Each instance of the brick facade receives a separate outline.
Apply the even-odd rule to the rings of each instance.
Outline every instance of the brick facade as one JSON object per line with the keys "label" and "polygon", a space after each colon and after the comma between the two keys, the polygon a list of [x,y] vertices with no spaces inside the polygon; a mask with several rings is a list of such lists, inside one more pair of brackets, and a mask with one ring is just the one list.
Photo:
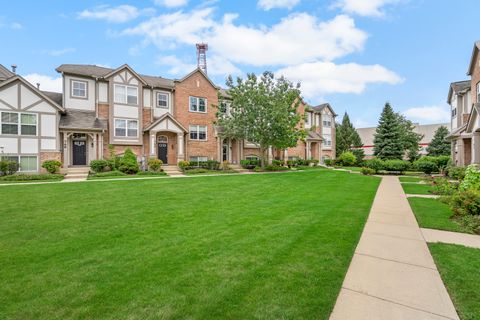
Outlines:
{"label": "brick facade", "polygon": [[62,162],[62,153],[60,152],[55,152],[57,151],[53,152],[40,152],[39,157],[39,168],[40,173],[47,173],[47,171],[43,168],[40,166],[42,165],[44,161],[51,160],[56,160]]}

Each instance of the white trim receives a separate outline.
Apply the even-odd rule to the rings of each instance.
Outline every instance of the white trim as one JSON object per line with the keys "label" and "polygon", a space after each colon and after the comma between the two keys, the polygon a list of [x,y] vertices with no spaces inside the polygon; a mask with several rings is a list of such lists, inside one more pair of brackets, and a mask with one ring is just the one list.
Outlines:
{"label": "white trim", "polygon": [[[170,95],[168,92],[162,91],[155,91],[155,108],[164,109],[170,109]],[[158,101],[159,101],[158,96],[158,95],[162,95],[166,96],[166,98],[167,106],[163,107],[164,106],[159,106]]]}
{"label": "white trim", "polygon": [[[138,138],[139,136],[139,123],[138,119],[134,119],[118,118],[114,118],[114,137],[127,138]],[[116,124],[117,121],[121,121],[125,122],[125,135],[117,135],[116,131],[117,127]],[[128,127],[129,122],[136,122],[136,128],[137,134],[134,136],[129,136],[128,133],[129,128]]]}
{"label": "white trim", "polygon": [[[114,85],[113,102],[117,104],[123,104],[127,105],[138,106],[139,102],[139,91],[137,86],[132,86],[121,84],[117,84],[115,83]],[[130,88],[132,88],[136,90],[136,103],[128,103],[128,95],[129,97],[128,90]],[[121,87],[125,88],[125,93],[124,100],[122,101],[117,101],[117,97],[116,93],[117,91],[117,87]]]}
{"label": "white trim", "polygon": [[[189,103],[189,112],[200,113],[207,113],[208,109],[208,102],[207,98],[194,96],[189,96],[188,105]],[[195,98],[197,101],[197,111],[191,109],[191,98]],[[200,99],[203,99],[205,102],[205,111],[199,111]]]}
{"label": "white trim", "polygon": [[[4,111],[0,111],[0,135],[13,136],[37,137],[38,137],[39,125],[39,120],[38,113],[24,112],[18,112],[6,110]],[[18,118],[17,125],[17,134],[3,133],[2,126],[3,128],[2,115],[4,113],[12,113],[17,114]],[[34,115],[36,119],[35,128],[35,133],[34,135],[26,134],[22,134],[21,131],[22,122],[21,121],[21,116],[22,114],[27,115]],[[8,124],[12,125],[15,123],[8,123],[8,122],[4,124]],[[34,125],[26,124],[24,125],[28,125],[32,126]]]}
{"label": "white trim", "polygon": [[[188,131],[189,140],[194,141],[199,141],[203,142],[208,140],[208,125],[189,125],[189,133]],[[205,139],[199,139],[199,134],[200,130],[198,129],[201,127],[205,127]],[[192,132],[191,127],[196,127],[197,137],[197,139],[192,139],[190,133]]]}
{"label": "white trim", "polygon": [[[78,80],[71,79],[71,89],[70,87],[71,93],[71,98],[76,98],[87,99],[88,97],[88,81]],[[74,85],[75,83],[84,84],[85,86],[85,90],[84,88],[85,94],[84,96],[74,94]]]}

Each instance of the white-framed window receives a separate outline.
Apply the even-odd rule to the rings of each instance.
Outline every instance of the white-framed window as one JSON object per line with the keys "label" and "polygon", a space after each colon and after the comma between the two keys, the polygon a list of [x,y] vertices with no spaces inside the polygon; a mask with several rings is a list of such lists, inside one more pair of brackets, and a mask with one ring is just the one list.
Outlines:
{"label": "white-framed window", "polygon": [[305,125],[309,125],[310,123],[310,113],[306,113],[305,116]]}
{"label": "white-framed window", "polygon": [[208,157],[206,156],[190,156],[189,158],[189,162],[203,162],[208,161]]}
{"label": "white-framed window", "polygon": [[1,124],[1,134],[12,135],[18,135],[37,136],[37,114],[26,113],[6,112],[1,112],[1,116],[0,120]]}
{"label": "white-framed window", "polygon": [[127,137],[134,138],[138,137],[138,120],[119,119],[115,119],[115,136],[118,137]]}
{"label": "white-framed window", "polygon": [[190,112],[195,112],[206,113],[207,111],[207,99],[205,98],[196,97],[190,96],[189,99],[189,108]]}
{"label": "white-framed window", "polygon": [[322,123],[323,125],[323,127],[331,127],[331,118],[329,116],[325,115]]}
{"label": "white-framed window", "polygon": [[138,87],[115,84],[114,87],[114,103],[130,104],[137,105],[138,103]]}
{"label": "white-framed window", "polygon": [[323,136],[323,144],[325,147],[329,147],[333,145],[332,144],[331,135],[327,134],[326,134],[324,135]]}
{"label": "white-framed window", "polygon": [[159,108],[169,109],[169,95],[165,93],[158,92],[156,95],[157,104],[155,105]]}
{"label": "white-framed window", "polygon": [[7,155],[9,156],[4,156],[0,157],[1,159],[2,160],[13,161],[19,164],[19,168],[18,171],[23,172],[33,172],[37,171],[38,167],[37,165],[38,161],[38,157],[36,156],[27,156]]}
{"label": "white-framed window", "polygon": [[190,140],[195,140],[206,141],[207,139],[207,126],[203,125],[190,125],[189,128],[190,136]]}
{"label": "white-framed window", "polygon": [[71,97],[74,98],[82,98],[84,99],[88,97],[87,88],[87,83],[86,81],[72,80],[71,83]]}
{"label": "white-framed window", "polygon": [[244,158],[247,160],[259,160],[259,157],[256,155],[249,155]]}

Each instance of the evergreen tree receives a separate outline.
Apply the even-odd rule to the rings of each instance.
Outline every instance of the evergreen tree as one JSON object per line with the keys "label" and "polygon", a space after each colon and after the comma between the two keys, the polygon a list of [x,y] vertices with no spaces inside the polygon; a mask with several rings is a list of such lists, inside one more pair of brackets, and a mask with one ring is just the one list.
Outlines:
{"label": "evergreen tree", "polygon": [[403,115],[397,114],[401,128],[402,136],[401,140],[403,144],[404,154],[406,154],[409,160],[413,162],[419,158],[419,143],[424,136],[413,131],[415,127],[411,121],[406,119]]}
{"label": "evergreen tree", "polygon": [[381,159],[402,159],[405,152],[404,146],[404,142],[402,141],[403,135],[402,131],[403,129],[398,116],[393,110],[389,103],[386,103],[379,120],[379,124],[376,129],[376,133],[374,135],[374,155]]}
{"label": "evergreen tree", "polygon": [[364,156],[364,152],[362,148],[363,144],[359,135],[355,128],[351,122],[349,117],[347,113],[345,113],[342,120],[342,124],[337,124],[336,129],[336,154],[340,155],[344,152],[350,151],[355,154],[358,162],[362,161]]}
{"label": "evergreen tree", "polygon": [[450,143],[446,138],[449,132],[448,131],[447,127],[443,126],[440,126],[435,132],[434,136],[430,144],[428,145],[427,150],[429,156],[449,156],[451,152],[451,147]]}

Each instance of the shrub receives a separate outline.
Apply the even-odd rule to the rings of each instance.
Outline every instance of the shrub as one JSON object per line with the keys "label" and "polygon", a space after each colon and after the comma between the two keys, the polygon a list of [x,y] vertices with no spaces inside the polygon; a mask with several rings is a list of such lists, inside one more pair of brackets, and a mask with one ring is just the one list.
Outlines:
{"label": "shrub", "polygon": [[281,160],[274,160],[276,159],[272,160],[272,165],[277,166],[281,166],[283,165],[283,161]]}
{"label": "shrub", "polygon": [[480,216],[478,215],[466,215],[464,216],[460,216],[458,220],[463,227],[465,231],[471,233],[480,234]]}
{"label": "shrub", "polygon": [[436,163],[432,161],[419,159],[421,160],[419,160],[415,161],[413,165],[418,170],[425,173],[426,174],[431,174],[432,172],[436,172],[438,171],[438,167]]}
{"label": "shrub", "polygon": [[480,215],[480,190],[463,190],[453,195],[450,199],[450,204],[454,213],[457,215],[472,215],[476,216]]}
{"label": "shrub", "polygon": [[267,171],[284,171],[289,169],[287,167],[272,165],[268,165],[266,166],[265,166],[264,170]]}
{"label": "shrub", "polygon": [[348,152],[343,152],[339,157],[338,159],[344,167],[345,166],[353,166],[357,161],[357,159],[355,155],[351,152],[347,151]]}
{"label": "shrub", "polygon": [[105,171],[106,168],[109,167],[109,162],[106,160],[93,160],[90,162],[90,166],[91,170],[97,173],[99,173]]}
{"label": "shrub", "polygon": [[61,166],[62,164],[60,161],[56,160],[47,160],[43,162],[42,167],[43,168],[47,170],[50,174],[52,174],[56,173]]}
{"label": "shrub", "polygon": [[458,180],[463,180],[465,176],[466,168],[464,167],[448,166],[445,170],[445,175],[453,179]]}
{"label": "shrub", "polygon": [[241,166],[246,169],[254,169],[255,167],[260,165],[260,160],[255,160],[251,159],[253,160],[241,160],[240,163]]}
{"label": "shrub", "polygon": [[439,170],[443,171],[448,165],[451,159],[451,157],[449,156],[437,156],[439,157],[435,157],[434,161],[437,165],[439,169]]}
{"label": "shrub", "polygon": [[18,163],[14,161],[3,160],[1,161],[0,162],[0,175],[12,175],[16,172],[18,171],[19,167]]}
{"label": "shrub", "polygon": [[163,164],[163,163],[160,159],[154,158],[150,158],[147,163],[150,171],[156,172],[160,171]]}
{"label": "shrub", "polygon": [[210,171],[204,168],[194,168],[189,170],[188,169],[188,174],[198,174],[207,173]]}
{"label": "shrub", "polygon": [[432,181],[433,186],[433,191],[432,191],[434,194],[447,196],[452,195],[458,190],[458,185],[456,184],[450,183],[447,179],[443,178],[437,178]]}
{"label": "shrub", "polygon": [[168,175],[160,169],[160,171],[155,171],[157,172],[151,171],[140,171],[135,175],[142,176],[161,176]]}
{"label": "shrub", "polygon": [[139,170],[139,164],[138,164],[136,156],[130,148],[126,148],[124,155],[120,160],[118,169],[122,172],[128,174],[136,174]]}
{"label": "shrub", "polygon": [[384,170],[389,171],[399,172],[402,173],[410,168],[410,164],[408,161],[402,160],[386,160],[384,163]]}
{"label": "shrub", "polygon": [[351,152],[355,155],[356,159],[356,164],[358,165],[362,164],[365,156],[365,153],[363,149],[362,148],[358,148],[356,149],[352,149]]}
{"label": "shrub", "polygon": [[372,175],[376,173],[374,169],[366,167],[362,167],[361,169],[361,173],[365,175]]}
{"label": "shrub", "polygon": [[105,177],[120,176],[124,176],[127,174],[117,170],[112,170],[114,171],[103,172],[97,173],[92,176],[97,177]]}
{"label": "shrub", "polygon": [[221,170],[226,171],[231,170],[230,165],[228,161],[223,161],[221,165]]}
{"label": "shrub", "polygon": [[466,170],[465,172],[465,176],[463,180],[460,185],[460,189],[463,190],[480,190],[480,172],[475,165],[469,165]]}
{"label": "shrub", "polygon": [[381,170],[383,170],[385,165],[384,161],[378,158],[373,158],[373,159],[365,161],[365,167],[369,168],[374,170],[375,173],[377,173]]}
{"label": "shrub", "polygon": [[190,167],[190,162],[188,161],[182,160],[178,162],[178,166],[182,171],[186,170],[186,168]]}
{"label": "shrub", "polygon": [[109,159],[107,160],[109,168],[113,171],[118,169],[120,165],[120,163],[121,157],[120,157],[115,154],[115,150],[114,146],[110,144],[108,147],[109,151]]}
{"label": "shrub", "polygon": [[332,164],[332,159],[326,159],[325,158],[324,163],[326,166],[331,166]]}
{"label": "shrub", "polygon": [[203,168],[210,170],[219,170],[220,164],[221,163],[215,160],[207,160],[209,161],[201,162],[200,163],[200,167]]}
{"label": "shrub", "polygon": [[9,175],[1,177],[0,176],[0,181],[30,181],[49,180],[59,180],[63,179],[64,175],[62,174],[16,174],[14,175]]}

